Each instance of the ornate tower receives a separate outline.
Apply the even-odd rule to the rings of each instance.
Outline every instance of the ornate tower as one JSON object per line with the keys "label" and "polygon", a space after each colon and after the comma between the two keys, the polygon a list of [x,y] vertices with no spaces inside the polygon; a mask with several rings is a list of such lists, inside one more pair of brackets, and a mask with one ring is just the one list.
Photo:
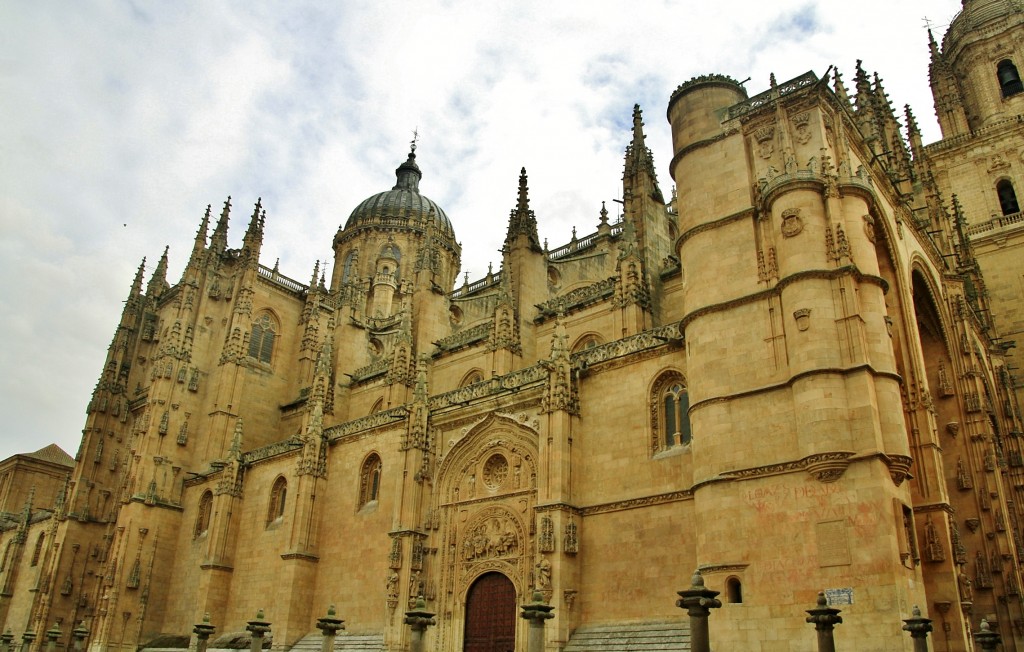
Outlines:
{"label": "ornate tower", "polygon": [[970,290],[998,345],[1006,352],[1007,365],[1000,370],[1000,379],[1015,395],[1014,403],[1003,408],[1017,419],[1016,431],[1020,432],[1020,409],[1024,402],[1024,306],[1019,299],[1024,289],[1024,213],[1020,212],[1024,189],[1024,127],[1020,121],[1024,110],[1024,88],[1019,67],[1024,65],[1024,5],[1014,0],[965,0],[962,11],[954,18],[942,40],[941,50],[930,37],[933,96],[944,139],[925,147],[925,154],[938,186],[947,198],[955,196],[959,203],[964,235],[970,240],[970,248],[960,265],[978,264],[985,280]]}
{"label": "ornate tower", "polygon": [[[741,572],[746,593],[773,593],[794,606],[812,602],[819,587],[853,590],[856,596],[850,608],[866,616],[846,620],[867,647],[900,649],[899,633],[868,626],[893,605],[921,601],[920,571],[911,560],[912,512],[905,479],[910,460],[892,343],[887,334],[884,286],[868,220],[877,215],[880,229],[898,196],[872,161],[871,145],[862,138],[849,108],[811,72],[779,86],[772,77],[770,90],[748,100],[741,84],[720,74],[700,77],[678,87],[667,109],[675,152],[672,172],[678,188],[679,254],[685,286],[682,325],[685,332],[691,422],[697,565],[709,573]],[[756,534],[757,544],[737,545],[736,523]],[[728,614],[723,614],[715,640],[728,640]],[[772,621],[781,637],[792,622]],[[780,562],[778,550],[786,550],[787,561]]]}

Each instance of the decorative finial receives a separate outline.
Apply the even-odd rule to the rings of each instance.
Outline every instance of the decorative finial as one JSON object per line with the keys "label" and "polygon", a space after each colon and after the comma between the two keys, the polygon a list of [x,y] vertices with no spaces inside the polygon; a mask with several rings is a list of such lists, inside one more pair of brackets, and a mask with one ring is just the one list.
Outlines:
{"label": "decorative finial", "polygon": [[415,157],[416,146],[417,148],[418,134],[418,127],[414,128],[413,137],[411,144],[411,155]]}

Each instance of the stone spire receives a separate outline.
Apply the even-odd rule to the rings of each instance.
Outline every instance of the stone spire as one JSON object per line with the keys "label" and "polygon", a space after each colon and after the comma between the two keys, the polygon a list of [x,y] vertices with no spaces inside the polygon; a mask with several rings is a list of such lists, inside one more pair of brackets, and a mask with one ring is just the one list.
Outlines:
{"label": "stone spire", "polygon": [[511,211],[509,221],[507,233],[504,244],[508,248],[514,247],[517,240],[520,236],[525,236],[531,249],[535,251],[541,251],[537,229],[537,223],[535,215],[529,206],[527,174],[523,166],[519,179],[517,206]]}
{"label": "stone spire", "polygon": [[[657,178],[651,151],[646,145],[646,138],[643,130],[642,111],[639,104],[634,104],[632,119],[633,123],[632,132],[632,140],[626,148],[625,156],[624,179],[628,181],[639,174],[646,174],[652,187],[651,193],[658,201],[665,203],[657,182]],[[635,193],[637,188],[631,188]]]}
{"label": "stone spire", "polygon": [[[140,263],[134,278],[127,298],[124,304],[121,320],[118,332],[123,328],[134,328],[135,324],[135,320],[138,315],[142,293],[142,284],[145,270],[146,258],[144,257]],[[110,346],[113,347],[117,339],[117,333]]]}
{"label": "stone spire", "polygon": [[146,259],[144,256],[139,265],[130,290],[129,296],[129,300],[134,299],[142,295],[142,283],[144,274]]}
{"label": "stone spire", "polygon": [[194,244],[189,264],[196,262],[206,248],[210,220],[211,218],[211,205],[208,204],[200,225],[195,236]]}
{"label": "stone spire", "polygon": [[838,98],[848,105],[850,101],[849,95],[844,83],[843,83],[840,71],[836,68],[834,72],[834,92]]}
{"label": "stone spire", "polygon": [[923,155],[923,147],[922,136],[915,117],[909,104],[904,106],[907,129],[907,134],[913,156],[915,162],[921,162]]}
{"label": "stone spire", "polygon": [[231,206],[231,197],[229,196],[225,202],[223,209],[210,240],[210,250],[218,254],[222,254],[227,248],[227,242],[228,224]]}
{"label": "stone spire", "polygon": [[856,65],[855,87],[856,91],[854,103],[855,107],[856,121],[866,141],[874,147],[877,139],[875,113],[876,105],[869,78],[862,66],[862,60],[858,59]]}
{"label": "stone spire", "polygon": [[243,251],[254,260],[252,262],[258,262],[260,249],[262,244],[266,212],[262,207],[261,198],[258,198],[243,240]]}
{"label": "stone spire", "polygon": [[928,34],[930,55],[929,72],[929,78],[933,99],[935,113],[940,125],[943,137],[948,138],[968,131],[968,125],[959,88],[950,66],[929,29]]}
{"label": "stone spire", "polygon": [[168,256],[169,246],[166,245],[157,266],[147,285],[146,294],[147,299],[151,301],[157,301],[160,296],[168,287],[166,276],[168,261]]}

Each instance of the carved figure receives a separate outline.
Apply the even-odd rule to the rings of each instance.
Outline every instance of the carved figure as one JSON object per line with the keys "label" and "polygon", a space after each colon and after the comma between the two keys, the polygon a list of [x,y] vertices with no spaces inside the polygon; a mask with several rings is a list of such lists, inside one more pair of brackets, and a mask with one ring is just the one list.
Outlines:
{"label": "carved figure", "polygon": [[535,583],[537,589],[546,589],[550,587],[551,581],[551,567],[550,563],[547,559],[542,557],[536,565],[536,579]]}

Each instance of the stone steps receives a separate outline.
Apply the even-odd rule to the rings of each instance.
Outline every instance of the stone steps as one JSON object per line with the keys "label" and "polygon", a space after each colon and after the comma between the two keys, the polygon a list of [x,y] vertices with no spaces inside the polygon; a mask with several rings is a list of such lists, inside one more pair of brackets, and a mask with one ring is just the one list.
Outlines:
{"label": "stone steps", "polygon": [[586,625],[576,628],[563,652],[689,652],[690,646],[688,623],[681,621],[629,623],[617,623],[597,625]]}
{"label": "stone steps", "polygon": [[[335,652],[385,652],[383,634],[349,634],[344,631],[339,631],[335,638],[334,648]],[[290,652],[320,652],[323,638],[319,631],[314,631],[301,639],[291,648]]]}

